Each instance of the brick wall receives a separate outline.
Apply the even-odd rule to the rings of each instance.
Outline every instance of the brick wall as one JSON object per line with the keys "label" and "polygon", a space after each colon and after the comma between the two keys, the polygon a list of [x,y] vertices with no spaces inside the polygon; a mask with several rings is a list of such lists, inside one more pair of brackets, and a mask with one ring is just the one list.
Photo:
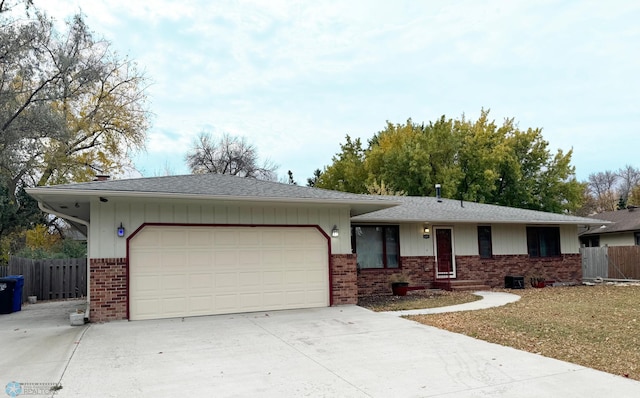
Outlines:
{"label": "brick wall", "polygon": [[332,284],[331,288],[333,300],[333,305],[350,304],[357,304],[358,288],[356,271],[357,263],[355,254],[332,254],[332,268],[331,272],[332,280]]}
{"label": "brick wall", "polygon": [[409,275],[411,282],[410,286],[423,286],[429,289],[434,278],[434,257],[420,256],[414,257],[401,257],[401,269],[364,269],[359,271],[357,280],[358,288],[358,296],[380,295],[391,294],[391,289],[389,279],[392,275],[403,272]]}
{"label": "brick wall", "polygon": [[527,255],[496,255],[491,259],[482,259],[477,256],[456,256],[457,279],[464,280],[481,280],[493,287],[504,287],[504,277],[508,275],[525,276],[525,286],[529,286],[528,278],[535,276],[541,276],[547,279],[562,282],[580,282],[582,277],[582,267],[580,254],[564,254],[559,257],[545,258],[531,258]]}
{"label": "brick wall", "polygon": [[127,289],[126,258],[102,258],[100,259],[90,259],[90,312],[89,317],[92,322],[101,322],[127,319]]}

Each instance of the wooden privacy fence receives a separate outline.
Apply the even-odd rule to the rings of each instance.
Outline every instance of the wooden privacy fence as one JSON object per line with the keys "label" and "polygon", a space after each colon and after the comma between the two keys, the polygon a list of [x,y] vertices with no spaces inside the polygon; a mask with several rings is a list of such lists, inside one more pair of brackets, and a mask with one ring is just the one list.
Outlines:
{"label": "wooden privacy fence", "polygon": [[24,285],[22,295],[23,302],[27,301],[27,296],[37,296],[37,300],[47,300],[86,297],[87,282],[86,284],[87,258],[69,259],[53,259],[37,260],[15,257],[10,257],[8,267],[0,267],[0,276],[13,275],[22,275],[24,279]]}
{"label": "wooden privacy fence", "polygon": [[585,247],[580,249],[582,259],[583,279],[605,278],[614,279],[636,279],[640,280],[640,246],[606,246],[602,247]]}

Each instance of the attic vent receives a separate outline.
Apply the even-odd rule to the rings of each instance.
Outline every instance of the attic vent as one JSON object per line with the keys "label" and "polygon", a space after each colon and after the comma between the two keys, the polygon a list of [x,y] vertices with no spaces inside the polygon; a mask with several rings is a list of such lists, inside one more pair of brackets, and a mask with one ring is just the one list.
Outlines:
{"label": "attic vent", "polygon": [[97,174],[99,175],[96,175],[93,181],[106,181],[110,179],[110,175],[103,175]]}

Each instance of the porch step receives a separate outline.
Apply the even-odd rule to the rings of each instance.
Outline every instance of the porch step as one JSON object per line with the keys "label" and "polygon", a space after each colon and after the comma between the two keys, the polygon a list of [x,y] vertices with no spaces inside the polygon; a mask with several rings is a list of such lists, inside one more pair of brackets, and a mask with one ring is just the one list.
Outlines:
{"label": "porch step", "polygon": [[433,282],[433,287],[438,288],[443,290],[458,291],[467,291],[490,290],[491,288],[484,281],[480,280],[463,280],[453,279],[451,280],[439,280]]}

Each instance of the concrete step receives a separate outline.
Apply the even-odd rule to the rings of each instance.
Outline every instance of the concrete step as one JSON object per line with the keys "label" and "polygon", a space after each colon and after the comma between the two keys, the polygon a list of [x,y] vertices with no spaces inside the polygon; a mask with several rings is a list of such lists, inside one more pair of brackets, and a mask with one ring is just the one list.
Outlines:
{"label": "concrete step", "polygon": [[484,281],[478,280],[461,280],[454,279],[450,280],[438,280],[433,283],[433,287],[445,290],[460,291],[469,291],[486,290],[490,290],[490,286],[486,285]]}

